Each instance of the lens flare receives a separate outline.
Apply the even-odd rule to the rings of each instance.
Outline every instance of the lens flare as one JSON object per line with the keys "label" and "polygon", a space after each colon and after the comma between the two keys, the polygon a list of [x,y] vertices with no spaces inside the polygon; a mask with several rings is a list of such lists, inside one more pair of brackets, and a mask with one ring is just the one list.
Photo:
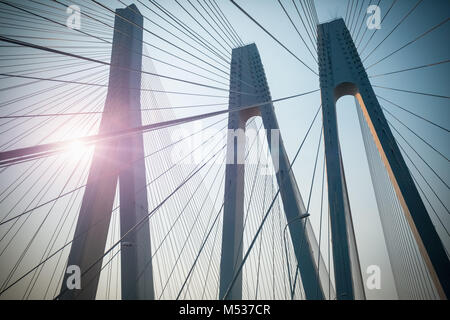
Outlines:
{"label": "lens flare", "polygon": [[71,155],[79,155],[83,153],[86,149],[86,144],[83,142],[79,140],[75,140],[68,145],[67,150]]}

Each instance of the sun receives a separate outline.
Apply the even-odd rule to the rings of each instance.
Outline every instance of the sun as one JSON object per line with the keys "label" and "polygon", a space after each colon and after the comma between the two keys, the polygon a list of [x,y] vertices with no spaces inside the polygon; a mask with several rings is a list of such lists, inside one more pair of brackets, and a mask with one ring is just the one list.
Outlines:
{"label": "sun", "polygon": [[87,146],[86,145],[83,141],[79,140],[74,140],[68,144],[67,151],[69,154],[74,155],[80,155],[85,151]]}

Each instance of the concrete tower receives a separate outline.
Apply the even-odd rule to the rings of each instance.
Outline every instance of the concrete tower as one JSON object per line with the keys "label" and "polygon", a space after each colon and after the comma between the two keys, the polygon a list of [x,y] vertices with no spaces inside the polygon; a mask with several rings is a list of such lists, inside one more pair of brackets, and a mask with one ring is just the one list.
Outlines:
{"label": "concrete tower", "polygon": [[387,122],[373,90],[349,32],[341,18],[318,26],[318,48],[325,145],[329,203],[333,248],[334,268],[336,284],[336,294],[338,299],[364,299],[364,292],[346,185],[338,134],[336,114],[336,100],[345,95],[353,95],[359,103],[381,157],[418,245],[419,249],[433,279],[435,285],[442,299],[450,295],[450,263],[438,235],[435,230]]}
{"label": "concrete tower", "polygon": [[222,252],[220,270],[220,285],[219,298],[223,299],[228,291],[227,299],[242,299],[242,272],[236,279],[234,285],[230,288],[231,283],[242,260],[242,247],[239,243],[243,233],[244,204],[245,138],[243,134],[247,120],[253,116],[261,116],[267,133],[267,139],[271,153],[274,166],[279,168],[276,174],[292,241],[299,268],[304,289],[308,299],[323,299],[324,295],[318,274],[311,243],[313,236],[304,225],[305,221],[299,218],[306,211],[293,174],[289,169],[290,165],[279,130],[273,104],[264,102],[271,101],[271,97],[267,83],[263,66],[256,45],[252,44],[233,49],[231,63],[229,109],[262,103],[261,106],[237,112],[230,113],[228,125],[228,129],[237,130],[235,136],[229,134],[227,144],[227,160],[225,182],[224,217],[223,222]]}
{"label": "concrete tower", "polygon": [[[122,240],[121,247],[121,263],[122,299],[154,299],[154,294],[152,273],[150,235],[148,220],[128,233],[131,228],[147,216],[148,210],[143,142],[142,132],[112,140],[108,140],[97,143],[90,170],[67,266],[75,265],[81,268],[81,289],[67,290],[66,279],[71,274],[66,274],[61,289],[61,299],[94,299],[96,295],[102,262],[100,258],[104,254],[113,204],[116,192],[118,180],[120,180],[120,228]],[[134,4],[126,8],[116,10],[108,92],[99,131],[100,134],[141,126],[140,97],[141,78],[143,18]]]}

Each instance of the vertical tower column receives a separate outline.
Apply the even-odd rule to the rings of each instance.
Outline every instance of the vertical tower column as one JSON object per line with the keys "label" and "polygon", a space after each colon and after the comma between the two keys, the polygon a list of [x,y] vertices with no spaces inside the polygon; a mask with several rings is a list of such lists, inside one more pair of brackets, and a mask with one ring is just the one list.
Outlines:
{"label": "vertical tower column", "polygon": [[404,213],[414,235],[422,256],[427,266],[436,288],[443,299],[450,294],[450,262],[416,187],[379,104],[351,37],[342,18],[318,26],[318,46],[324,129],[329,202],[337,299],[345,299],[364,298],[364,292],[346,185],[338,134],[336,114],[336,100],[345,95],[354,95],[359,103],[385,166]]}
{"label": "vertical tower column", "polygon": [[[154,294],[151,255],[150,232],[148,219],[128,234],[127,232],[148,216],[148,206],[144,152],[143,134],[126,136],[118,141],[120,147],[119,160],[123,167],[120,172],[119,179],[120,205],[120,229],[123,240],[121,246],[121,273],[122,299],[154,299]],[[113,64],[118,66],[116,75],[112,75],[119,86],[111,89],[118,92],[121,99],[122,121],[124,126],[129,128],[142,126],[140,96],[142,59],[143,17],[134,4],[124,9],[119,9],[115,12],[123,18],[116,16],[115,23],[114,43],[112,60]]]}
{"label": "vertical tower column", "polygon": [[[219,298],[224,298],[234,277],[236,270],[242,262],[242,246],[244,207],[244,191],[245,167],[244,163],[245,145],[245,127],[246,119],[244,115],[239,112],[230,114],[228,126],[227,148],[224,199],[223,232],[222,239],[222,250],[220,270],[220,287]],[[227,299],[242,300],[242,273],[240,273],[233,285]],[[235,135],[230,134],[231,130],[237,134]]]}
{"label": "vertical tower column", "polygon": [[[230,287],[236,272],[242,262],[243,238],[244,201],[245,179],[245,129],[247,120],[252,116],[258,115],[259,111],[255,108],[250,109],[229,114],[227,144],[224,201],[223,229],[222,242],[222,251],[220,269],[220,279],[219,298],[222,299],[227,295],[227,299],[239,300],[242,299],[242,271],[237,277],[232,287]],[[241,48],[233,49],[232,55],[230,79],[230,86],[229,109],[233,109],[245,104],[249,105],[255,102],[254,88],[252,82],[249,78],[250,69],[248,63],[243,62],[247,59],[247,51]],[[249,94],[236,94],[236,92],[244,92]]]}
{"label": "vertical tower column", "polygon": [[[274,109],[272,104],[262,104],[264,102],[271,101],[271,98],[264,71],[256,45],[252,44],[246,46],[233,49],[230,76],[230,94],[229,109],[247,105],[261,104],[261,106],[237,112],[230,113],[228,129],[239,131],[233,135],[229,130],[226,168],[222,252],[220,272],[220,285],[219,298],[224,298],[228,290],[228,299],[242,299],[242,275],[239,274],[231,289],[229,288],[237,270],[242,261],[242,246],[240,242],[243,236],[244,197],[245,149],[245,125],[248,119],[253,116],[261,116],[267,133],[267,139],[271,153],[273,162],[277,167],[276,174],[284,209],[289,226],[291,238],[298,264],[305,293],[308,299],[323,299],[324,297],[313,252],[310,243],[312,234],[308,234],[303,221],[298,218],[306,211],[293,174],[289,169],[290,163],[282,141]],[[273,145],[272,137],[277,140],[277,144]]]}
{"label": "vertical tower column", "polygon": [[[81,289],[67,290],[66,281],[69,274],[65,274],[61,290],[60,299],[95,299],[102,264],[102,260],[97,260],[104,254],[110,221],[118,181],[120,178],[120,228],[123,239],[121,250],[122,299],[154,299],[151,258],[150,234],[148,220],[127,234],[129,230],[147,215],[148,210],[143,142],[143,134],[136,134],[117,139],[107,140],[97,143],[95,149],[80,212],[68,261],[68,266],[75,265],[81,269]],[[140,98],[142,52],[142,35],[143,18],[134,4],[126,8],[116,10],[108,92],[99,131],[99,135],[141,125]]]}

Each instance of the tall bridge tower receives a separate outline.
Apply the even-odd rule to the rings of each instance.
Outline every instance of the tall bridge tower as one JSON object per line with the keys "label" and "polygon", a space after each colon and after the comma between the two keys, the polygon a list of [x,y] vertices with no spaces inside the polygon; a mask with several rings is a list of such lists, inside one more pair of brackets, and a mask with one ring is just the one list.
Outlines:
{"label": "tall bridge tower", "polygon": [[[119,181],[120,206],[121,270],[122,299],[154,299],[151,259],[150,233],[148,220],[144,220],[148,213],[148,205],[146,187],[146,179],[142,133],[122,137],[117,140],[107,140],[97,143],[90,170],[68,262],[68,266],[74,265],[80,267],[81,275],[81,289],[67,290],[66,281],[70,274],[66,273],[61,290],[60,299],[95,299],[102,263],[102,259],[98,260],[104,253],[116,190]],[[99,134],[141,126],[140,100],[143,26],[143,18],[134,4],[126,8],[116,10],[110,71],[108,93],[100,126]],[[127,232],[140,222],[133,232]]]}
{"label": "tall bridge tower", "polygon": [[364,294],[352,221],[337,126],[336,103],[339,98],[345,95],[353,95],[358,102],[402,208],[439,296],[445,298],[450,296],[450,263],[442,243],[432,223],[380,106],[373,90],[349,32],[341,18],[318,26],[318,48],[322,105],[323,116],[329,203],[333,249],[334,268],[336,287],[336,295],[338,299],[353,299],[364,298]]}
{"label": "tall bridge tower", "polygon": [[[309,299],[324,299],[324,293],[317,269],[315,258],[316,241],[312,232],[305,224],[305,220],[300,218],[306,211],[293,173],[290,169],[290,163],[280,134],[277,120],[272,103],[263,103],[272,100],[258,50],[255,44],[244,46],[233,49],[230,76],[230,88],[229,109],[237,108],[241,106],[262,104],[260,106],[242,111],[232,112],[229,116],[228,129],[234,130],[235,135],[228,134],[223,227],[221,264],[220,265],[220,284],[219,299],[242,299],[242,272],[236,276],[237,268],[242,261],[242,246],[240,242],[243,232],[244,205],[245,139],[245,125],[249,118],[260,115],[267,133],[267,138],[274,165],[278,165],[276,176],[280,191],[293,246],[306,296]],[[232,283],[234,276],[236,280]]]}

